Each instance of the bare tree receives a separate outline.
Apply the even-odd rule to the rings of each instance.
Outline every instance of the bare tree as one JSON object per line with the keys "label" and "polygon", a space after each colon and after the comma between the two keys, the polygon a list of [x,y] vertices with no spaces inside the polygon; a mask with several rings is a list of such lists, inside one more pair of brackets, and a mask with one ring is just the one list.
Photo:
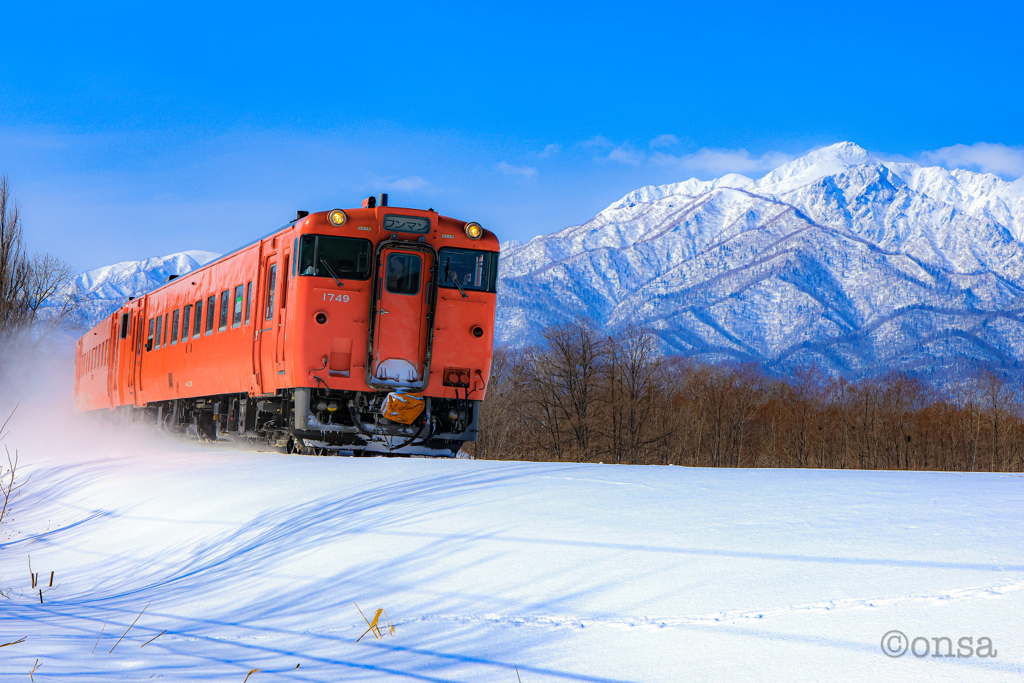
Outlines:
{"label": "bare tree", "polygon": [[481,404],[480,433],[478,441],[471,447],[474,457],[488,459],[508,459],[522,455],[524,443],[523,435],[528,432],[523,426],[522,387],[520,352],[503,346],[494,347],[490,374],[485,401]]}
{"label": "bare tree", "polygon": [[47,254],[28,255],[25,245],[19,208],[11,196],[9,183],[6,176],[0,174],[0,339],[9,342],[20,335],[27,336],[37,331],[41,311],[47,302],[51,305],[46,318],[47,324],[58,325],[68,320],[79,306],[80,301],[69,292],[75,272],[57,257]]}
{"label": "bare tree", "polygon": [[654,418],[660,409],[663,413],[669,399],[665,363],[657,349],[657,337],[647,328],[630,325],[620,333],[607,338],[605,349],[604,375],[601,379],[601,417],[598,421],[597,430],[601,438],[599,452],[608,454],[613,462],[643,463],[652,460],[654,446],[666,440],[672,431],[669,421]]}
{"label": "bare tree", "polygon": [[556,326],[545,331],[544,335],[548,345],[547,353],[549,377],[537,378],[541,383],[546,379],[551,385],[547,394],[558,414],[569,428],[576,458],[583,461],[592,459],[592,434],[594,430],[593,420],[595,416],[594,402],[599,393],[599,381],[606,352],[606,341],[588,320],[580,319],[573,322]]}

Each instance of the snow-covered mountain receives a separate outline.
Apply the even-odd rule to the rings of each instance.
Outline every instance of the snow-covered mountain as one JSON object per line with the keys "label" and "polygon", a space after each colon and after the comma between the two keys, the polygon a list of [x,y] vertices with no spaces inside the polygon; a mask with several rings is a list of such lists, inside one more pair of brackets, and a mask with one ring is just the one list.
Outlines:
{"label": "snow-covered mountain", "polygon": [[183,275],[219,257],[216,253],[204,251],[187,251],[160,257],[154,257],[141,261],[127,261],[87,271],[78,276],[67,291],[61,293],[59,297],[70,297],[83,300],[78,325],[87,330],[125,303],[129,297],[137,297],[164,284],[170,275]]}
{"label": "snow-covered mountain", "polygon": [[634,190],[586,223],[520,244],[508,244],[502,256],[497,340],[513,344],[539,340],[543,327],[582,314],[614,328],[634,321],[656,329],[667,351],[719,360],[751,360],[779,368],[812,362],[852,378],[896,369],[938,378],[983,367],[1019,373],[1024,369],[1024,242],[1024,178],[1011,183],[992,175],[885,161],[848,142],[820,149],[782,166],[756,180],[733,174],[711,181],[692,180]]}

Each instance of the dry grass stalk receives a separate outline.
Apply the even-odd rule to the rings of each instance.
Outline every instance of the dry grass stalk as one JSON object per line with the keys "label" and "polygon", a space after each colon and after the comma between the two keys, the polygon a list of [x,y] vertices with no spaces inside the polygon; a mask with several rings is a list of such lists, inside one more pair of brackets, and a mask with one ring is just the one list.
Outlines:
{"label": "dry grass stalk", "polygon": [[140,644],[140,648],[151,643],[162,635],[168,631],[165,629],[160,633],[155,636],[145,643],[144,642],[141,646]]}
{"label": "dry grass stalk", "polygon": [[30,672],[30,682],[34,683],[34,674],[40,664],[39,660],[37,659],[36,659],[31,671]]}
{"label": "dry grass stalk", "polygon": [[111,647],[110,653],[112,653],[117,646],[123,639],[139,619],[146,610],[151,603],[147,603],[147,606],[140,613],[128,628],[125,632],[118,640],[112,648]]}
{"label": "dry grass stalk", "polygon": [[27,637],[23,637],[18,640],[6,643],[0,645],[0,648],[12,645],[21,643],[25,641]]}
{"label": "dry grass stalk", "polygon": [[17,480],[18,453],[16,450],[13,458],[5,445],[5,451],[7,455],[8,467],[5,472],[0,466],[0,495],[3,499],[0,503],[0,522],[1,524],[10,510],[10,506],[19,493],[20,485]]}
{"label": "dry grass stalk", "polygon": [[255,673],[261,672],[262,671],[256,668],[252,668],[247,674],[244,680],[243,679],[243,683],[246,683],[251,675]]}
{"label": "dry grass stalk", "polygon": [[93,649],[92,650],[91,654],[94,654],[96,648],[102,636],[108,621],[109,617],[106,617],[103,626],[101,629],[101,632],[98,637]]}
{"label": "dry grass stalk", "polygon": [[394,636],[394,627],[391,623],[389,618],[383,608],[379,608],[375,613],[372,620],[368,620],[354,601],[346,604],[354,604],[369,627],[357,640],[357,644],[365,635],[372,632],[377,640],[382,638],[383,634],[378,623],[380,615],[383,615],[387,621],[390,635]]}

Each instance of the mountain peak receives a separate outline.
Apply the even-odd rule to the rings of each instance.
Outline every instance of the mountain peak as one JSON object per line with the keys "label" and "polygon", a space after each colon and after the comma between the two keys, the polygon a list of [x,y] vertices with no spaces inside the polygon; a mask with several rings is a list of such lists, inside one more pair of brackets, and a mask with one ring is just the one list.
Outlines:
{"label": "mountain peak", "polygon": [[863,148],[851,142],[841,142],[812,151],[773,170],[752,184],[754,192],[778,195],[787,193],[814,182],[824,177],[841,173],[857,166],[879,161]]}

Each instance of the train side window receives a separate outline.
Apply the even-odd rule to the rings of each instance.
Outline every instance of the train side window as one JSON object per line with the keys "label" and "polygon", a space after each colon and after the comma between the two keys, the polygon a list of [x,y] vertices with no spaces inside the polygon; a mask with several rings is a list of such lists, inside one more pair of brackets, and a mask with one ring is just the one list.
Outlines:
{"label": "train side window", "polygon": [[164,332],[163,345],[165,348],[168,344],[168,339],[167,339],[169,328],[169,313],[164,313]]}
{"label": "train side window", "polygon": [[129,327],[129,313],[123,313],[121,317],[121,322],[120,339],[126,339]]}
{"label": "train side window", "polygon": [[220,311],[218,331],[223,331],[227,329],[229,313],[230,295],[230,290],[223,290],[220,295]]}
{"label": "train side window", "polygon": [[277,267],[276,263],[270,267],[268,278],[268,288],[265,315],[265,320],[272,320],[274,308],[274,298],[276,282]]}
{"label": "train side window", "polygon": [[422,261],[420,255],[405,253],[392,253],[387,256],[386,267],[386,288],[389,293],[408,295],[418,294],[420,285]]}
{"label": "train side window", "polygon": [[180,309],[175,309],[172,316],[172,324],[170,338],[170,345],[176,345],[178,341],[178,336],[180,321]]}
{"label": "train side window", "polygon": [[206,323],[205,334],[207,335],[212,334],[215,320],[216,295],[211,295],[207,300],[206,305],[207,309],[206,314]]}
{"label": "train side window", "polygon": [[160,348],[161,344],[162,334],[162,330],[163,316],[157,316],[156,321],[156,332],[155,343],[154,348]]}
{"label": "train side window", "polygon": [[201,299],[195,302],[195,314],[193,332],[193,337],[194,339],[199,337],[201,333],[201,329],[203,308],[203,300]]}
{"label": "train side window", "polygon": [[280,301],[280,305],[283,310],[286,306],[287,288],[288,283],[289,261],[290,256],[286,254],[284,258],[282,276],[282,283]]}
{"label": "train side window", "polygon": [[183,308],[182,323],[182,330],[181,341],[184,343],[189,339],[192,305],[188,305]]}
{"label": "train side window", "polygon": [[148,333],[146,346],[146,350],[150,352],[153,348],[154,340],[154,326],[155,320],[151,317],[148,322]]}
{"label": "train side window", "polygon": [[292,268],[292,272],[291,274],[293,278],[296,276],[296,265],[298,261],[298,255],[299,251],[298,242],[298,238],[295,238],[293,246],[293,254],[297,258],[293,259]]}
{"label": "train side window", "polygon": [[234,291],[234,299],[232,315],[232,327],[239,327],[242,323],[243,285],[237,285]]}
{"label": "train side window", "polygon": [[246,286],[245,316],[245,324],[248,325],[250,321],[250,311],[252,288],[252,281],[249,281]]}

